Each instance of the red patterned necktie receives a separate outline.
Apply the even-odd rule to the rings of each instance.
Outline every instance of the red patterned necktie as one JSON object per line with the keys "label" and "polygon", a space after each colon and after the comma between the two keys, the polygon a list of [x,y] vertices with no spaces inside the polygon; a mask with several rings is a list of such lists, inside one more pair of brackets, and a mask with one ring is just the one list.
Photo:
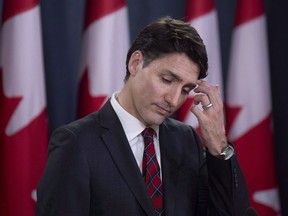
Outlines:
{"label": "red patterned necktie", "polygon": [[163,199],[162,188],[162,184],[160,176],[160,169],[155,152],[154,143],[153,144],[153,139],[155,132],[152,128],[146,128],[142,133],[142,135],[144,139],[144,147],[145,145],[144,151],[142,167],[143,174],[145,185],[146,183],[148,195],[150,196],[154,205],[155,212],[157,213],[157,216],[164,216]]}

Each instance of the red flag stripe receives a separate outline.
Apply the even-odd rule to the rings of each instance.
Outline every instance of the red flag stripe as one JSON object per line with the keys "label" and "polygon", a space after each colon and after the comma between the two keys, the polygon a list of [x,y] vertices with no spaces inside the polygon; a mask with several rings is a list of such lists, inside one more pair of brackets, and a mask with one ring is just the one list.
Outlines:
{"label": "red flag stripe", "polygon": [[98,1],[92,0],[88,0],[86,4],[86,14],[84,28],[86,29],[89,25],[95,21],[100,18],[116,11],[125,6],[125,0],[96,0]]}
{"label": "red flag stripe", "polygon": [[9,0],[3,2],[3,19],[2,21],[3,23],[10,18],[16,15],[24,12],[38,5],[39,1],[37,0],[20,0],[22,1],[16,0]]}
{"label": "red flag stripe", "polygon": [[215,1],[213,0],[204,0],[206,1],[200,0],[187,0],[186,13],[186,20],[189,21],[196,18],[208,13],[214,9]]}
{"label": "red flag stripe", "polygon": [[250,21],[255,18],[264,14],[264,8],[263,1],[259,0],[254,0],[252,4],[250,1],[252,0],[242,0],[237,2],[237,8],[236,15],[235,26],[238,26],[246,22]]}

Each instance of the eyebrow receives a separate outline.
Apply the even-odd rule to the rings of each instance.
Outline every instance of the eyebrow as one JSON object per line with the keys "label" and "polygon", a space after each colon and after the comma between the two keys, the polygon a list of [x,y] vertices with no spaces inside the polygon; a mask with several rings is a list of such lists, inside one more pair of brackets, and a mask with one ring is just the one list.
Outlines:
{"label": "eyebrow", "polygon": [[[165,71],[169,73],[169,75],[170,75],[174,78],[179,82],[182,82],[183,81],[182,78],[181,78],[176,74],[173,72],[169,70]],[[189,83],[184,85],[185,87],[189,87],[190,89],[194,89],[197,85],[193,83]]]}

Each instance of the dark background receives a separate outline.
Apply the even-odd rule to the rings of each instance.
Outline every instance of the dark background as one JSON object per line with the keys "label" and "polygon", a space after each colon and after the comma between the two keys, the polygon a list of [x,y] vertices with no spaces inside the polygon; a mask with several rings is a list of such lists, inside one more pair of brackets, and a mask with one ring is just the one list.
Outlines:
{"label": "dark background", "polygon": [[[76,105],[76,95],[80,66],[81,44],[81,37],[83,29],[83,21],[85,9],[85,0],[41,0],[42,23],[47,97],[47,103],[49,118],[49,125],[50,133],[57,127],[62,124],[67,123],[75,119]],[[282,215],[288,215],[288,123],[288,99],[286,87],[288,84],[288,72],[287,67],[288,57],[287,53],[288,47],[288,29],[287,25],[288,17],[286,0],[266,0],[265,4],[267,19],[269,45],[270,65],[274,124],[275,138],[275,148],[278,178],[282,208]],[[183,18],[185,15],[185,0],[126,0],[128,6],[130,33],[131,40],[133,40],[140,29],[154,19],[168,14],[174,18]],[[225,85],[229,56],[231,33],[232,32],[236,0],[216,0],[216,7],[218,11],[220,32],[222,63],[224,83]],[[1,6],[4,0],[0,0]]]}

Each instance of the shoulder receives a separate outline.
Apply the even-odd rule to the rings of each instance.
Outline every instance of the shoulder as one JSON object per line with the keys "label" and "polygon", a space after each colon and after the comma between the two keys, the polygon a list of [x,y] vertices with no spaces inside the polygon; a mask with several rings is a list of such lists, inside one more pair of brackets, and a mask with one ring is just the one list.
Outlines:
{"label": "shoulder", "polygon": [[101,139],[102,129],[97,122],[97,113],[92,113],[85,117],[72,122],[68,124],[63,125],[54,130],[50,138],[49,143],[49,147],[48,149],[49,155],[55,155],[59,154],[64,158],[70,158],[70,156],[77,157],[83,156],[88,154],[90,149],[97,144],[101,143]]}
{"label": "shoulder", "polygon": [[94,112],[84,117],[71,122],[68,124],[61,126],[75,132],[79,133],[83,131],[91,130],[92,128],[97,127],[98,124],[99,126],[99,117],[98,112]]}
{"label": "shoulder", "polygon": [[90,130],[97,125],[97,122],[99,122],[98,117],[98,113],[96,112],[94,113],[92,113],[84,117],[73,121],[67,124],[62,125],[56,129],[56,131],[65,129],[70,131],[73,133],[80,133],[84,131]]}
{"label": "shoulder", "polygon": [[75,142],[76,140],[83,139],[89,139],[89,137],[94,136],[101,134],[101,127],[99,123],[99,121],[98,112],[96,112],[88,115],[82,118],[60,126],[54,130],[51,136],[50,141],[62,141],[66,140],[66,141],[70,140],[71,142]]}
{"label": "shoulder", "polygon": [[111,105],[109,99],[101,108],[101,109],[95,112],[89,114],[81,118],[59,127],[58,130],[65,129],[73,133],[78,134],[88,133],[92,131],[95,134],[95,130],[101,133],[101,131],[105,128],[109,127],[117,122],[117,117]]}

